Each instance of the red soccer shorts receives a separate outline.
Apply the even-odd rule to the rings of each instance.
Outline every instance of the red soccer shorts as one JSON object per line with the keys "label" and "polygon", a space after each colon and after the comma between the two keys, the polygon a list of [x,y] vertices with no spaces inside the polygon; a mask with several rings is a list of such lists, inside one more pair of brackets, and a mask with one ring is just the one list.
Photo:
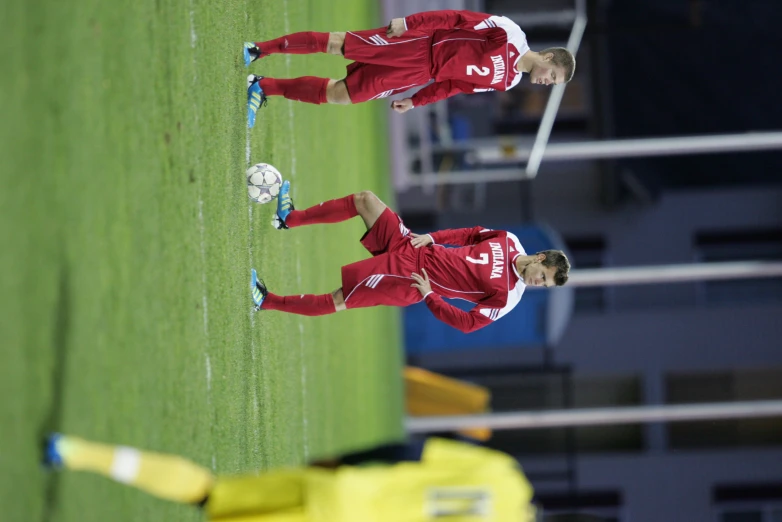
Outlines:
{"label": "red soccer shorts", "polygon": [[355,62],[347,66],[346,86],[352,103],[358,103],[374,99],[384,98],[416,86],[426,84],[431,78],[431,39],[425,34],[408,31],[405,36],[394,38],[387,38],[385,28],[345,33],[344,57]]}
{"label": "red soccer shorts", "polygon": [[387,207],[369,231],[361,238],[361,243],[374,257],[342,267],[342,289],[347,308],[356,308],[385,305],[390,306],[407,306],[421,301],[422,297],[418,290],[410,286],[413,281],[410,275],[414,272],[420,272],[421,250],[413,248],[409,236],[409,231],[404,225],[400,217]]}

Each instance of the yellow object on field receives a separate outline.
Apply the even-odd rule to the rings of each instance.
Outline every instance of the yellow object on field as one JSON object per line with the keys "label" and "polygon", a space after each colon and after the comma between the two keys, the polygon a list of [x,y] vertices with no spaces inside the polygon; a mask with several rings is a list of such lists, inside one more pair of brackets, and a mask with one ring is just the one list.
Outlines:
{"label": "yellow object on field", "polygon": [[504,453],[456,441],[428,439],[420,462],[404,462],[389,466],[341,467],[336,470],[305,468],[272,471],[258,476],[218,477],[206,508],[212,522],[433,522],[437,520],[452,522],[528,522],[533,519],[532,488],[515,460]]}
{"label": "yellow object on field", "polygon": [[[448,377],[419,368],[407,366],[404,371],[406,395],[406,408],[409,416],[432,416],[477,414],[487,412],[489,408],[490,393],[487,388]],[[462,430],[458,432],[473,439],[484,441],[490,439],[492,432],[487,428],[476,427],[469,429]]]}

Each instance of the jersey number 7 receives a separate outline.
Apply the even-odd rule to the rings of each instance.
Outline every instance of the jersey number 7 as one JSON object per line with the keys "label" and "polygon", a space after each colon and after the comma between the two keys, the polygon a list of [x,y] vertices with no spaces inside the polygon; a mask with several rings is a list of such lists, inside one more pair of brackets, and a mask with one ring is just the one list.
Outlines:
{"label": "jersey number 7", "polygon": [[488,253],[481,253],[479,258],[477,259],[466,255],[466,259],[471,262],[475,264],[488,264],[489,260],[489,256]]}

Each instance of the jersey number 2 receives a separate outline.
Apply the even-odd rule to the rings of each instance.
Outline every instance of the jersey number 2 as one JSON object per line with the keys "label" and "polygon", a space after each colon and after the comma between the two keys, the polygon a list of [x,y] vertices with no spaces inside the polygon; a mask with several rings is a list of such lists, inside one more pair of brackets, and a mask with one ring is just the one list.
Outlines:
{"label": "jersey number 2", "polygon": [[466,257],[467,260],[475,264],[480,264],[484,265],[489,263],[489,257],[488,253],[481,253],[479,258],[478,259],[467,256]]}
{"label": "jersey number 2", "polygon": [[471,75],[474,73],[480,76],[488,76],[490,73],[490,69],[487,67],[479,67],[475,65],[468,65],[466,69],[466,74]]}

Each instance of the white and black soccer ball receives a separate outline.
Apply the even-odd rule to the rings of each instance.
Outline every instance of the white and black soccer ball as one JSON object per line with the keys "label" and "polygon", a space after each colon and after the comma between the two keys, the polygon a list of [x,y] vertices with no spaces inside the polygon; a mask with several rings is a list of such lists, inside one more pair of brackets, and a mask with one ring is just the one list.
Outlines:
{"label": "white and black soccer ball", "polygon": [[271,165],[264,163],[259,163],[248,168],[246,172],[247,177],[248,193],[251,200],[263,204],[268,203],[278,196],[283,179],[279,171]]}

